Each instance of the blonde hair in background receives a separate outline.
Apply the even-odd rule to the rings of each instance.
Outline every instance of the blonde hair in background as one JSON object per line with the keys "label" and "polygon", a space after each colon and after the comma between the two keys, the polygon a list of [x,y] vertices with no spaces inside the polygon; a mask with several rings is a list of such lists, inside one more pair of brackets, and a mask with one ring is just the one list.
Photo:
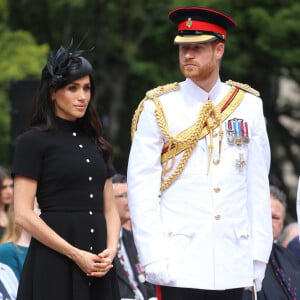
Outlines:
{"label": "blonde hair in background", "polygon": [[15,244],[16,244],[16,242],[20,237],[22,232],[22,228],[15,223],[15,222],[13,199],[9,207],[8,212],[8,223],[3,235],[0,241],[0,244],[11,242]]}

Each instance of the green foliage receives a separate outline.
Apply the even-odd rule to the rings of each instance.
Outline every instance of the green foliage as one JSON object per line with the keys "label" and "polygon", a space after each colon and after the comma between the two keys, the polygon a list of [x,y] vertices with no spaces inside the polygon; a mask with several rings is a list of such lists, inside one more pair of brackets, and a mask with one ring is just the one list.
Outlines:
{"label": "green foliage", "polygon": [[0,73],[0,82],[7,81],[13,79],[20,79],[28,77],[36,77],[40,74],[42,66],[45,65],[46,60],[45,58],[49,50],[47,45],[36,46],[33,36],[28,32],[20,30],[13,32],[7,30],[3,30],[0,34],[0,69],[6,71]]}
{"label": "green foliage", "polygon": [[10,81],[32,77],[39,77],[42,67],[45,63],[45,58],[48,51],[48,45],[37,46],[31,33],[20,30],[12,32],[2,24],[0,31],[0,68],[3,72],[0,72],[0,164],[9,165],[10,161],[10,102],[9,95]]}
{"label": "green foliage", "polygon": [[7,22],[8,16],[7,1],[5,0],[0,0],[0,24],[5,24]]}

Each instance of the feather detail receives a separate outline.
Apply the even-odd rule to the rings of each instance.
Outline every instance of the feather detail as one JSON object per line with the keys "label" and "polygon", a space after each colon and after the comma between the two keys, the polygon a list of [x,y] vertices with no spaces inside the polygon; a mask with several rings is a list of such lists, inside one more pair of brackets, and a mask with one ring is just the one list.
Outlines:
{"label": "feather detail", "polygon": [[88,51],[86,50],[76,50],[72,52],[71,50],[73,43],[72,39],[69,45],[70,46],[66,47],[61,46],[56,50],[51,51],[48,56],[47,63],[47,68],[50,74],[53,87],[60,85],[66,81],[69,75],[74,73],[81,68],[82,62],[82,54]]}

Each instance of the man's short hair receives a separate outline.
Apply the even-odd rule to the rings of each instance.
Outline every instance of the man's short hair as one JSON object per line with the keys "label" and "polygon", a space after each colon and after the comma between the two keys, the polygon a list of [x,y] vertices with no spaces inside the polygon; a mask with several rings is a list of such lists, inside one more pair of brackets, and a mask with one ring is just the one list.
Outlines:
{"label": "man's short hair", "polygon": [[278,200],[283,206],[284,207],[284,211],[286,211],[287,206],[287,202],[285,193],[278,188],[278,187],[271,185],[270,188],[270,195],[274,198]]}

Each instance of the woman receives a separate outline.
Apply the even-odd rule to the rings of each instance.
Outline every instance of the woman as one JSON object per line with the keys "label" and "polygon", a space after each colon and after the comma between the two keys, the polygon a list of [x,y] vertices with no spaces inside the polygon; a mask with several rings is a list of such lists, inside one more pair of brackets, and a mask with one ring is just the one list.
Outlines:
{"label": "woman", "polygon": [[[21,136],[16,146],[13,166],[15,221],[33,236],[23,268],[18,291],[17,300],[97,300],[111,300],[120,299],[115,273],[112,262],[117,251],[120,223],[113,197],[111,178],[113,174],[111,145],[101,137],[102,127],[94,106],[95,87],[92,75],[92,66],[82,55],[82,51],[71,52],[61,46],[57,51],[52,51],[42,72],[40,87],[37,94],[31,120],[31,129]],[[40,217],[36,215],[33,210],[35,195],[41,211]]]}
{"label": "woman", "polygon": [[[14,206],[12,201],[8,211],[8,223],[3,235],[2,239],[0,239],[0,263],[6,264],[12,269],[15,274],[16,278],[19,280],[27,253],[31,238],[31,234],[19,226],[15,223],[14,210]],[[36,200],[34,205],[35,211],[39,216],[39,210]]]}
{"label": "woman", "polygon": [[13,187],[13,181],[8,170],[1,166],[0,167],[0,240],[6,227],[8,222],[7,210],[11,202]]}

